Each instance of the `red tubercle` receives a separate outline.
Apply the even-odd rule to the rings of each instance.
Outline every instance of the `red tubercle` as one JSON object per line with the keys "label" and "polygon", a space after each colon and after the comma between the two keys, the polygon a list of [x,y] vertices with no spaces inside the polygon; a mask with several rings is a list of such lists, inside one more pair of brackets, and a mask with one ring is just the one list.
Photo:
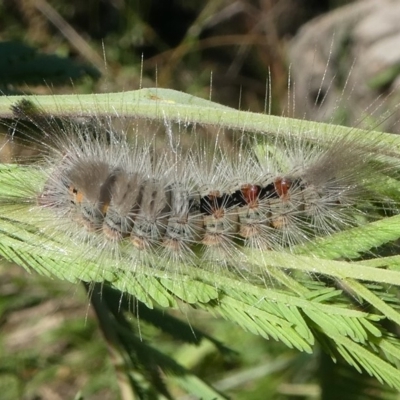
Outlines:
{"label": "red tubercle", "polygon": [[245,184],[240,188],[243,198],[247,204],[251,204],[251,205],[256,203],[259,197],[260,191],[261,190],[260,186],[251,184]]}
{"label": "red tubercle", "polygon": [[275,179],[274,184],[275,189],[280,198],[286,199],[288,197],[288,193],[290,188],[292,184],[291,180],[284,177],[279,177]]}

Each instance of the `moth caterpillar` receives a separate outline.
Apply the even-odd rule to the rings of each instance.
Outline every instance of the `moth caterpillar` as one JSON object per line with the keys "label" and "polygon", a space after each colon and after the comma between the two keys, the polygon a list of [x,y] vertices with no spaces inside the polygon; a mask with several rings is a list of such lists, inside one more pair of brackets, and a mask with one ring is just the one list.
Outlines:
{"label": "moth caterpillar", "polygon": [[[383,162],[377,167],[377,142],[367,145],[352,137],[333,139],[326,143],[314,142],[297,135],[270,136],[243,132],[231,142],[235,150],[227,149],[223,129],[216,136],[204,138],[188,127],[178,132],[166,123],[164,140],[155,135],[150,124],[144,128],[131,118],[96,117],[88,119],[59,121],[31,108],[23,102],[14,106],[14,114],[39,128],[43,136],[39,139],[30,138],[45,148],[45,160],[36,167],[44,181],[40,187],[32,188],[30,200],[33,209],[45,211],[48,219],[44,232],[62,231],[75,241],[89,243],[91,248],[98,251],[100,258],[109,253],[115,258],[129,259],[133,270],[142,264],[151,267],[154,263],[173,269],[177,265],[207,266],[240,269],[246,268],[245,247],[261,250],[290,251],[297,245],[362,223],[371,218],[366,212],[383,199],[370,184],[372,177],[384,173],[387,165]],[[181,144],[189,136],[193,140],[188,147]],[[19,182],[18,185],[30,187],[27,183]]]}

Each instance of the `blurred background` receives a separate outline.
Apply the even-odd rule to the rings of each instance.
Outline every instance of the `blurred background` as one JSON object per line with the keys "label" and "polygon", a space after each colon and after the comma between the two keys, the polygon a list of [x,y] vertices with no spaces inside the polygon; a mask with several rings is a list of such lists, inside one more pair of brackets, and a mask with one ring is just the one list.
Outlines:
{"label": "blurred background", "polygon": [[[356,126],[379,127],[386,131],[397,132],[398,76],[400,69],[400,2],[392,0],[366,0],[357,2],[341,0],[136,0],[3,0],[0,4],[0,89],[3,94],[32,93],[91,93],[134,90],[143,87],[172,88],[233,107],[256,112],[268,112]],[[83,287],[27,273],[19,267],[0,263],[0,399],[123,399],[106,344]],[[198,311],[186,309],[171,314],[215,337],[236,352],[225,356],[210,340],[202,340],[198,347],[173,339],[174,334],[166,333],[132,314],[127,317],[137,335],[235,399],[356,399],[350,388],[368,387],[368,396],[376,398],[397,398],[395,394],[367,377],[363,382],[344,366],[334,370],[331,361],[317,350],[314,355],[301,354],[278,343],[249,334],[236,327]],[[172,383],[170,389],[174,399],[194,399]],[[341,385],[344,389],[340,398],[332,389]]]}
{"label": "blurred background", "polygon": [[[291,39],[306,21],[350,1],[271,0],[253,1],[156,0],[152,1],[97,0],[85,1],[3,0],[0,11],[0,33],[2,41],[19,41],[44,55],[59,56],[81,64],[80,70],[69,64],[46,65],[45,59],[16,47],[6,47],[1,55],[1,82],[10,88],[26,83],[32,91],[32,84],[43,84],[44,78],[49,86],[64,84],[71,86],[70,79],[74,79],[75,91],[94,91],[133,90],[142,85],[174,88],[206,98],[210,96],[211,72],[213,92],[212,96],[215,101],[236,107],[240,106],[244,109],[263,111],[266,92],[266,80],[271,75],[275,94],[280,97],[286,91],[288,65],[287,50]],[[7,72],[7,62],[13,66]],[[19,64],[22,60],[26,70]]]}

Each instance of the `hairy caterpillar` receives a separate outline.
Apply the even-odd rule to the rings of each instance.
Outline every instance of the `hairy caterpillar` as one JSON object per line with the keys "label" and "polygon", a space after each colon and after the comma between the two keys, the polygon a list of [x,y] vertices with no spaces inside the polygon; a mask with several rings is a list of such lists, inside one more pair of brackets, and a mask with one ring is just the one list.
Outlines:
{"label": "hairy caterpillar", "polygon": [[[365,222],[374,217],[366,213],[384,198],[371,184],[374,176],[385,173],[387,168],[382,155],[377,156],[380,143],[364,144],[355,137],[336,138],[323,143],[309,140],[301,135],[270,136],[242,132],[229,141],[222,130],[212,137],[202,137],[197,127],[180,125],[180,132],[168,123],[164,124],[164,140],[154,133],[154,126],[139,123],[128,117],[99,116],[78,121],[69,119],[60,121],[33,108],[28,101],[14,105],[15,116],[34,124],[44,136],[35,140],[45,150],[46,158],[36,169],[42,177],[40,185],[30,188],[31,194],[21,194],[38,215],[45,232],[50,235],[62,230],[72,241],[88,243],[98,261],[109,254],[114,261],[127,260],[133,271],[142,266],[151,267],[156,264],[172,270],[178,265],[186,265],[226,269],[247,270],[247,259],[243,249],[248,247],[260,250],[291,251],[295,246]],[[29,182],[14,182],[21,188],[29,188]],[[380,158],[383,162],[377,167]]]}

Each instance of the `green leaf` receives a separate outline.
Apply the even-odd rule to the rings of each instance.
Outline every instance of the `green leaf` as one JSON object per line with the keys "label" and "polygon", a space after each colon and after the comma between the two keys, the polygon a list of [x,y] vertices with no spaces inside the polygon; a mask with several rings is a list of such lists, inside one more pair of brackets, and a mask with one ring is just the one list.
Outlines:
{"label": "green leaf", "polygon": [[[362,369],[400,390],[400,375],[396,368],[398,351],[380,322],[384,317],[400,325],[400,317],[392,298],[373,288],[370,284],[379,285],[385,288],[400,285],[399,259],[395,257],[352,262],[335,260],[339,258],[354,259],[378,246],[386,245],[399,238],[399,216],[379,217],[379,208],[375,209],[374,222],[367,222],[367,214],[363,225],[298,246],[291,251],[280,252],[249,250],[244,251],[246,259],[242,271],[209,269],[206,265],[182,265],[172,271],[159,263],[132,267],[132,260],[123,254],[117,261],[107,254],[98,255],[95,246],[81,240],[69,237],[53,227],[45,226],[52,217],[44,210],[37,210],[35,195],[45,179],[39,167],[0,166],[0,254],[6,259],[42,274],[73,282],[104,283],[131,295],[151,309],[156,306],[178,308],[181,301],[224,318],[255,334],[281,341],[288,346],[312,353],[316,338],[333,356],[339,354],[358,370]],[[237,111],[193,96],[167,89],[143,89],[138,91],[91,96],[33,96],[0,98],[0,117],[15,118],[13,110],[25,100],[54,116],[95,115],[124,115],[197,124],[209,124],[220,127],[274,136],[285,135],[319,143],[338,137],[352,137],[361,144],[373,143],[378,163],[387,163],[389,173],[399,171],[400,137],[387,134]],[[400,190],[396,179],[386,180],[381,176],[376,183],[382,183],[382,190],[378,190],[392,205],[395,213]],[[205,395],[208,389],[193,377],[184,377],[181,384]],[[355,299],[370,305],[370,312],[361,311]],[[161,361],[163,357],[142,345],[141,351],[151,353]],[[142,383],[132,378],[139,388]],[[393,349],[393,358],[388,356]]]}

